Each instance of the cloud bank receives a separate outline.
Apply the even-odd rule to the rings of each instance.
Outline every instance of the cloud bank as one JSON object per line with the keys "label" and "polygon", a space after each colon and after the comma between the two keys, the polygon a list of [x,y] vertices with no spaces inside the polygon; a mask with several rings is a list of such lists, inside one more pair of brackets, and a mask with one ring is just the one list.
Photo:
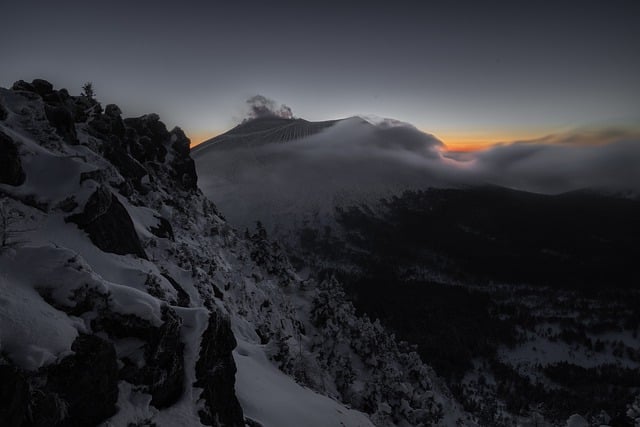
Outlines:
{"label": "cloud bank", "polygon": [[440,140],[405,123],[383,120],[373,124],[360,118],[353,118],[342,121],[318,134],[300,140],[226,151],[209,150],[195,157],[202,190],[217,203],[225,215],[238,225],[252,224],[258,216],[270,222],[268,217],[281,218],[299,212],[331,212],[336,204],[372,201],[410,189],[425,189],[431,187],[459,188],[477,185],[498,185],[525,191],[553,194],[588,188],[617,192],[630,190],[640,194],[640,134],[618,130],[611,130],[601,135],[570,133],[546,137],[539,140],[501,145],[460,157],[450,155]]}

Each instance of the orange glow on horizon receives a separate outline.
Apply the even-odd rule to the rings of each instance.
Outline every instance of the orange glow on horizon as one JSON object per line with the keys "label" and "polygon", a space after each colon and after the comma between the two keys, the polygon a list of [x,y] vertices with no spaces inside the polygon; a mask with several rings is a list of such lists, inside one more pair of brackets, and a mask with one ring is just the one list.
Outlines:
{"label": "orange glow on horizon", "polygon": [[445,151],[458,152],[471,152],[480,151],[500,143],[495,141],[479,141],[475,140],[473,141],[457,141],[453,142],[449,141],[443,141],[445,144]]}
{"label": "orange glow on horizon", "polygon": [[218,131],[201,131],[199,132],[192,132],[187,135],[191,142],[190,147],[193,148],[201,143],[210,139],[222,133]]}
{"label": "orange glow on horizon", "polygon": [[455,152],[471,152],[483,150],[499,144],[508,144],[517,141],[533,140],[541,137],[544,133],[539,131],[537,132],[506,132],[466,133],[450,132],[435,133],[435,136],[445,144],[445,150]]}

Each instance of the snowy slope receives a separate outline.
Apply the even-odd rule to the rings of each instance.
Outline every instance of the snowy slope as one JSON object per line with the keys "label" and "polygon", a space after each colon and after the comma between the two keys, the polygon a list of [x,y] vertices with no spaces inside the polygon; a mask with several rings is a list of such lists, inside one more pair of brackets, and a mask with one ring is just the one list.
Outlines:
{"label": "snowy slope", "polygon": [[[378,324],[359,318],[340,294],[328,299],[331,287],[298,277],[279,248],[261,231],[241,238],[197,188],[188,148],[189,141],[179,129],[168,131],[155,114],[123,121],[116,106],[101,107],[96,101],[54,90],[44,81],[18,82],[12,90],[0,89],[0,135],[7,147],[0,160],[17,173],[0,177],[3,243],[0,252],[0,380],[0,395],[10,386],[13,402],[0,402],[0,414],[17,426],[24,420],[46,419],[49,426],[70,422],[83,425],[245,425],[244,417],[265,426],[455,425],[459,418],[471,423],[430,369],[407,349],[397,344]],[[342,337],[339,342],[326,339],[331,334]]]}

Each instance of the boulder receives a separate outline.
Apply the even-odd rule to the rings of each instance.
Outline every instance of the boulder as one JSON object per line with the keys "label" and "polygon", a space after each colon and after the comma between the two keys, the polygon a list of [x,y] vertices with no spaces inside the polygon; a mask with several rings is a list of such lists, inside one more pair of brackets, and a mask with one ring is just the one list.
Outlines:
{"label": "boulder", "polygon": [[174,239],[174,234],[173,229],[170,222],[166,219],[159,216],[154,217],[159,221],[155,227],[149,227],[149,231],[159,238],[165,238],[169,239],[173,241]]}
{"label": "boulder", "polygon": [[35,92],[35,90],[34,86],[30,83],[26,82],[23,80],[19,80],[15,82],[14,82],[11,88],[11,90],[16,91],[22,91]]}
{"label": "boulder", "polygon": [[164,408],[170,406],[179,400],[183,392],[184,384],[184,345],[181,340],[180,330],[182,325],[182,320],[171,307],[165,306],[163,310],[163,323],[160,327],[156,327],[145,320],[131,315],[122,315],[111,312],[104,312],[91,323],[94,330],[106,332],[110,337],[120,338],[135,337],[145,342],[143,350],[144,364],[141,366],[134,361],[123,359],[124,365],[120,371],[120,378],[132,384],[145,387],[145,392],[152,396],[151,404],[157,408]]}
{"label": "boulder", "polygon": [[145,355],[146,365],[141,371],[142,383],[147,385],[152,398],[151,404],[158,408],[164,408],[176,403],[183,393],[184,383],[184,345],[181,340],[180,330],[182,325],[182,319],[166,305],[163,310],[163,318],[164,322],[145,347]]}
{"label": "boulder", "polygon": [[133,254],[145,259],[147,258],[132,221],[127,211],[117,198],[105,186],[100,186],[90,197],[86,204],[82,213],[69,216],[65,221],[75,223],[88,234],[91,240],[96,246],[104,251],[119,254]]}
{"label": "boulder", "polygon": [[15,186],[21,185],[25,180],[25,174],[21,162],[17,147],[14,141],[7,135],[0,130],[0,183]]}
{"label": "boulder", "polygon": [[22,426],[25,420],[30,396],[28,384],[23,375],[16,367],[9,365],[0,365],[0,420],[2,420],[2,425],[8,427],[18,427]]}
{"label": "boulder", "polygon": [[69,109],[59,105],[53,105],[45,104],[45,114],[51,126],[55,128],[57,133],[61,137],[67,142],[71,144],[77,144],[78,142],[75,126],[75,121],[73,115]]}
{"label": "boulder", "polygon": [[125,126],[135,132],[138,138],[138,145],[133,144],[131,150],[132,155],[137,159],[142,162],[149,160],[157,160],[163,163],[167,152],[166,148],[170,139],[170,135],[164,123],[159,120],[158,114],[150,114],[135,118],[128,118],[124,120]]}
{"label": "boulder", "polygon": [[135,187],[139,188],[141,179],[147,174],[146,168],[138,161],[129,154],[121,147],[116,143],[110,143],[104,145],[104,155],[118,170],[123,177],[129,181],[131,181]]}
{"label": "boulder", "polygon": [[122,112],[118,106],[114,104],[108,104],[105,108],[105,114],[110,117],[113,118],[117,118],[121,117]]}
{"label": "boulder", "polygon": [[66,412],[63,425],[76,426],[96,425],[115,414],[118,394],[118,369],[115,349],[112,344],[94,335],[80,334],[71,346],[74,354],[66,357],[57,364],[44,368],[46,377],[46,385],[41,389],[60,399],[64,404]]}
{"label": "boulder", "polygon": [[8,112],[5,107],[1,104],[0,105],[0,121],[5,121],[8,116]]}
{"label": "boulder", "polygon": [[201,396],[204,400],[204,408],[198,412],[202,424],[214,426],[244,427],[244,422],[242,409],[235,394],[235,378],[236,368],[232,353],[237,343],[232,332],[229,320],[216,311],[210,313],[208,326],[202,336],[200,353],[196,366],[196,382],[194,386],[204,388]]}
{"label": "boulder", "polygon": [[177,300],[171,304],[181,307],[189,307],[190,303],[190,299],[189,295],[180,284],[167,273],[162,273],[162,276],[166,278],[170,283],[177,293]]}
{"label": "boulder", "polygon": [[121,139],[125,136],[125,127],[124,122],[121,117],[122,112],[116,104],[110,104],[105,107],[105,117],[109,119],[112,134],[116,136]]}
{"label": "boulder", "polygon": [[178,126],[171,131],[172,147],[175,153],[172,165],[174,172],[174,176],[179,185],[185,190],[192,191],[197,189],[197,175],[194,161],[190,156],[190,141]]}
{"label": "boulder", "polygon": [[49,82],[43,79],[34,79],[31,83],[31,85],[36,93],[37,93],[42,96],[49,94],[53,92],[53,85]]}

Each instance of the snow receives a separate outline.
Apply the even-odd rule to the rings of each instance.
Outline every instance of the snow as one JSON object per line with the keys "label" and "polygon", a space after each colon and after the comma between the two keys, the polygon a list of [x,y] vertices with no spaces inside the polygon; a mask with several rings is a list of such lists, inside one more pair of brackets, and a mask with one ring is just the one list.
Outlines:
{"label": "snow", "polygon": [[6,263],[6,257],[0,260],[0,307],[0,352],[5,354],[16,364],[27,370],[34,370],[53,362],[60,357],[70,353],[72,343],[76,339],[81,322],[74,320],[45,302],[35,290],[27,284],[8,277],[6,273],[9,269]]}
{"label": "snow", "polygon": [[157,299],[144,292],[126,286],[114,284],[109,284],[109,290],[113,304],[112,309],[118,313],[125,314],[134,315],[138,317],[149,321],[156,326],[162,325],[161,310],[162,303]]}
{"label": "snow", "polygon": [[281,372],[267,359],[262,346],[238,339],[238,346],[234,352],[234,358],[238,371],[236,377],[236,392],[246,417],[250,418],[260,423],[265,427],[297,427],[301,426],[314,427],[349,426],[354,427],[373,426],[366,415],[346,407],[328,397],[320,395],[298,384],[290,377]]}
{"label": "snow", "polygon": [[578,414],[572,414],[568,420],[567,419],[566,427],[589,427],[589,423],[581,416]]}

